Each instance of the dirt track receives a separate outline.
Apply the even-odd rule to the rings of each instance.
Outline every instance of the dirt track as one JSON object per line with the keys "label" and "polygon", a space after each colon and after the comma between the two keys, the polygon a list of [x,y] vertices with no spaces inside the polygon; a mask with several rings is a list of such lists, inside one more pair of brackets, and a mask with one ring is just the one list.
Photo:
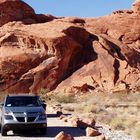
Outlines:
{"label": "dirt track", "polygon": [[0,135],[0,140],[10,140],[8,139],[13,140],[41,140],[45,139],[50,140],[54,140],[54,137],[61,131],[63,131],[74,136],[75,140],[94,140],[94,138],[90,138],[83,136],[85,135],[85,131],[75,127],[71,127],[70,124],[64,122],[60,120],[59,119],[55,114],[49,114],[48,117],[48,121],[47,119],[48,124],[47,135],[43,136],[40,136],[40,134],[36,134],[36,136],[34,132],[31,132],[27,134],[13,134],[12,132],[8,132],[8,136],[4,137],[1,137]]}

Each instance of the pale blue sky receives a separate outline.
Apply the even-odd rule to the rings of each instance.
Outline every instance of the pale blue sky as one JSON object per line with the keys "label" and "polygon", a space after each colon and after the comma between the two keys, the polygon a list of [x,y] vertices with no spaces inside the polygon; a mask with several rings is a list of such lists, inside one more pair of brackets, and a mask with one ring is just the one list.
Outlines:
{"label": "pale blue sky", "polygon": [[70,16],[87,17],[92,17],[103,16],[109,14],[113,11],[119,10],[122,9],[130,9],[132,4],[135,1],[133,0],[22,0],[24,1],[34,8],[34,9],[36,12],[37,13],[51,14],[55,16]]}

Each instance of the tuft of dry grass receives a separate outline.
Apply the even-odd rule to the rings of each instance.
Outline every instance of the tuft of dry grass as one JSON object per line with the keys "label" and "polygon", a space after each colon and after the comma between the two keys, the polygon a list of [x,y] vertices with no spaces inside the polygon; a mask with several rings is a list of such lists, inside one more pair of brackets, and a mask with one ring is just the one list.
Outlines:
{"label": "tuft of dry grass", "polygon": [[135,136],[137,140],[139,140],[140,138],[140,124],[138,124],[137,126],[136,124]]}
{"label": "tuft of dry grass", "polygon": [[121,118],[115,117],[114,119],[113,117],[109,124],[110,126],[116,130],[125,130],[124,124],[124,120]]}
{"label": "tuft of dry grass", "polygon": [[8,93],[6,92],[0,92],[0,103],[2,103],[6,95],[8,95]]}
{"label": "tuft of dry grass", "polygon": [[52,103],[63,103],[64,104],[77,102],[76,101],[74,96],[70,96],[65,94],[59,94],[61,93],[57,94],[51,94],[47,96],[47,99],[50,99],[48,101]]}

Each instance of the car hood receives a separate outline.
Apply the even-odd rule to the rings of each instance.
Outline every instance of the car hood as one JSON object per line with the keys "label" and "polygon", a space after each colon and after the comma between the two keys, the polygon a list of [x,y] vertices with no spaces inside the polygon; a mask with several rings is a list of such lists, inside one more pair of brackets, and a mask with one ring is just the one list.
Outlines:
{"label": "car hood", "polygon": [[44,110],[42,106],[38,107],[6,107],[5,109],[10,111],[13,112],[44,112]]}

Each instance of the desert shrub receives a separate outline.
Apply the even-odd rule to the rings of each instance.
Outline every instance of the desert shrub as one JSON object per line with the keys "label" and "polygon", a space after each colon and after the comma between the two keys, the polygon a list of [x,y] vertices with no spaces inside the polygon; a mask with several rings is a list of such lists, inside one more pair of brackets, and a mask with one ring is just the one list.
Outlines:
{"label": "desert shrub", "polygon": [[66,94],[62,94],[58,93],[60,94],[52,94],[49,96],[47,97],[49,98],[51,102],[65,103],[74,103],[76,100],[74,96],[64,95]]}
{"label": "desert shrub", "polygon": [[49,90],[45,88],[41,88],[38,94],[42,100],[43,100],[47,101],[48,99],[47,92],[48,94]]}
{"label": "desert shrub", "polygon": [[74,104],[74,112],[77,113],[82,113],[83,112],[84,104],[82,102],[81,104],[77,103],[79,104]]}
{"label": "desert shrub", "polygon": [[124,120],[123,119],[116,117],[112,119],[110,123],[111,127],[112,127],[117,130],[125,130],[124,123],[123,124]]}
{"label": "desert shrub", "polygon": [[66,106],[64,106],[63,109],[69,112],[74,112],[74,106],[70,105]]}
{"label": "desert shrub", "polygon": [[90,113],[98,113],[99,112],[99,108],[97,106],[88,104],[83,107],[83,111],[88,113],[92,112]]}
{"label": "desert shrub", "polygon": [[140,124],[136,126],[135,137],[136,135],[137,140],[139,140],[140,138]]}
{"label": "desert shrub", "polygon": [[0,92],[0,103],[2,103],[4,99],[5,96],[9,94],[6,92]]}

